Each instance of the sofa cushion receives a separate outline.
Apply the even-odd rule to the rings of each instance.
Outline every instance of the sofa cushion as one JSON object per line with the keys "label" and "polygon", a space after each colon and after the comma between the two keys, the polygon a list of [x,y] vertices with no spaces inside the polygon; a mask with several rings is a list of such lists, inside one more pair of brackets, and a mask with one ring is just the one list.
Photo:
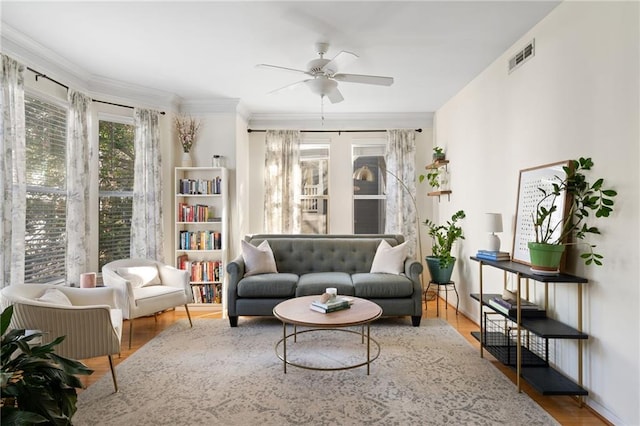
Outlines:
{"label": "sofa cushion", "polygon": [[404,275],[386,274],[381,274],[361,273],[352,275],[352,279],[354,288],[354,296],[364,298],[388,298],[411,297],[413,294],[413,284],[411,280]]}
{"label": "sofa cushion", "polygon": [[374,257],[371,268],[370,273],[385,273],[398,275],[404,271],[404,263],[408,253],[407,244],[406,242],[393,247],[384,240],[381,240]]}
{"label": "sofa cushion", "polygon": [[57,305],[66,306],[72,306],[72,304],[68,297],[64,294],[61,290],[53,288],[48,288],[43,294],[43,295],[36,299],[38,301]]}
{"label": "sofa cushion", "polygon": [[148,266],[139,266],[121,267],[117,269],[118,275],[131,282],[131,284],[134,288],[138,288],[146,286],[161,284],[158,270],[155,265],[150,265]]}
{"label": "sofa cushion", "polygon": [[240,280],[237,285],[237,296],[243,298],[276,298],[293,297],[296,292],[296,284],[298,281],[298,275],[287,273],[269,273],[267,274],[262,274],[246,277]]}
{"label": "sofa cushion", "polygon": [[352,280],[349,274],[342,272],[317,272],[305,274],[300,276],[295,295],[297,297],[311,295],[319,295],[325,292],[326,288],[331,287],[336,288],[339,295],[353,296],[354,294]]}
{"label": "sofa cushion", "polygon": [[261,243],[257,247],[243,240],[241,241],[242,249],[242,255],[245,265],[245,277],[259,274],[272,273],[276,273],[278,272],[272,250],[269,244],[266,240]]}

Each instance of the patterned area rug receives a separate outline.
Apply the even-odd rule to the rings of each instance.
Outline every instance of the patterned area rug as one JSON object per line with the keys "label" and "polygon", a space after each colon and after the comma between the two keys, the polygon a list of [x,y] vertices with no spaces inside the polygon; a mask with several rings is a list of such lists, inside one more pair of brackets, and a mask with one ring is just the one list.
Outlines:
{"label": "patterned area rug", "polygon": [[[114,394],[110,374],[106,375],[79,395],[78,410],[73,419],[75,425],[257,425],[520,425],[558,425],[556,421],[524,393],[518,393],[514,385],[449,325],[438,319],[423,320],[419,328],[412,327],[407,319],[383,319],[371,325],[371,334],[382,349],[368,376],[364,367],[341,371],[316,371],[289,366],[284,375],[282,361],[276,357],[274,346],[282,336],[282,325],[273,318],[243,319],[238,328],[230,328],[226,320],[204,319],[194,320],[194,328],[189,328],[186,320],[181,320],[152,340],[117,367],[120,391]],[[294,362],[329,368],[360,363],[366,355],[366,346],[356,334],[324,330],[300,334],[296,343],[287,343],[288,357]]]}

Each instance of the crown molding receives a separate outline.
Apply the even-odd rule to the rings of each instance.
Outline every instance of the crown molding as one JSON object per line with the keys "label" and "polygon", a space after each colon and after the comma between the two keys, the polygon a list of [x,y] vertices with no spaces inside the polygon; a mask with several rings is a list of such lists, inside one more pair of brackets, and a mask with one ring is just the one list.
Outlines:
{"label": "crown molding", "polygon": [[182,99],[180,102],[180,112],[184,113],[195,114],[220,113],[231,113],[235,114],[238,113],[240,102],[239,98],[204,98],[200,99]]}
{"label": "crown molding", "polygon": [[417,113],[347,113],[325,114],[323,124],[320,114],[301,114],[271,113],[252,114],[248,122],[249,128],[256,129],[288,129],[311,130],[363,130],[370,129],[375,130],[397,128],[431,128],[433,124],[433,112],[419,112]]}

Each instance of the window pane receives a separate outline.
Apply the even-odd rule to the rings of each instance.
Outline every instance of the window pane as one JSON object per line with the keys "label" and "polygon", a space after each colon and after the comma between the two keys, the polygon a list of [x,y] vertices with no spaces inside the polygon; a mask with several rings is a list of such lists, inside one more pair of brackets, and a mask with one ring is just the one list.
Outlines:
{"label": "window pane", "polygon": [[65,273],[65,252],[66,186],[65,182],[66,158],[66,110],[54,104],[36,98],[25,94],[26,173],[27,194],[26,207],[25,254],[25,282],[46,282],[64,279]]}
{"label": "window pane", "polygon": [[307,145],[303,144],[301,147],[300,159],[302,182],[302,192],[301,201],[302,215],[301,232],[313,234],[328,234],[328,188],[329,147],[326,145]]}
{"label": "window pane", "polygon": [[353,211],[353,228],[355,234],[369,234],[384,233],[386,217],[386,197],[385,193],[386,183],[384,152],[384,145],[368,145],[366,146],[353,146],[353,153],[354,158],[353,169],[354,178],[353,183],[354,198]]}
{"label": "window pane", "polygon": [[99,121],[99,128],[99,259],[99,269],[105,264],[114,260],[130,257],[130,232],[132,212],[134,164],[134,129],[133,125],[104,121]]}

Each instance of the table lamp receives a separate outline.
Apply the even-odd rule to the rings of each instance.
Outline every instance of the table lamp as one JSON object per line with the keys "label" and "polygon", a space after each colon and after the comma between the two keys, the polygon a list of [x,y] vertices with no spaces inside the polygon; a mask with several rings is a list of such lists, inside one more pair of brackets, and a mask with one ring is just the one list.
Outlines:
{"label": "table lamp", "polygon": [[502,220],[502,215],[499,213],[485,213],[486,226],[485,224],[486,230],[491,233],[488,238],[488,243],[487,250],[498,252],[500,249],[500,238],[495,234],[503,231]]}

